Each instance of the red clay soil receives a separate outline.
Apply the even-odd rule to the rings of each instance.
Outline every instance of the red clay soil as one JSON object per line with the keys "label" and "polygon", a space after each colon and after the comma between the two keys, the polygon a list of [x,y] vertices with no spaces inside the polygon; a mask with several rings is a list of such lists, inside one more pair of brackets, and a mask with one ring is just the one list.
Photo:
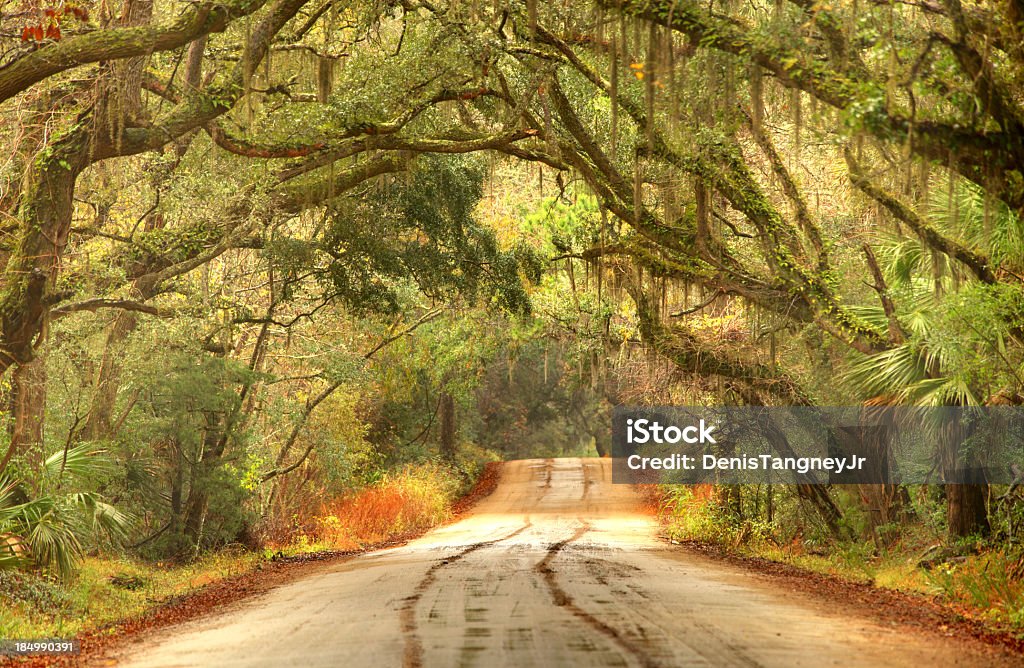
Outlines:
{"label": "red clay soil", "polygon": [[934,597],[877,587],[867,582],[856,582],[763,558],[736,555],[718,546],[691,541],[678,543],[684,548],[719,561],[739,566],[767,577],[782,588],[803,593],[829,602],[845,611],[885,623],[912,627],[929,632],[939,631],[950,637],[972,637],[988,645],[1005,647],[1017,653],[1024,653],[1024,637],[1019,633],[996,629],[968,616],[967,611]]}
{"label": "red clay soil", "polygon": [[[308,575],[324,567],[369,551],[401,545],[423,534],[425,530],[403,535],[388,541],[367,546],[359,550],[319,552],[291,557],[278,557],[258,565],[254,570],[209,584],[194,592],[173,598],[144,614],[82,633],[78,636],[81,646],[80,654],[72,656],[44,656],[0,658],[0,666],[17,666],[21,668],[41,668],[47,666],[74,666],[101,665],[114,649],[147,632],[198,618],[216,611],[224,605],[256,595]],[[493,462],[487,464],[473,488],[453,505],[452,522],[479,501],[493,492],[499,479],[500,463]]]}
{"label": "red clay soil", "polygon": [[497,486],[500,476],[501,462],[488,462],[474,486],[468,493],[455,502],[452,508],[454,519],[474,506],[477,502],[493,493]]}

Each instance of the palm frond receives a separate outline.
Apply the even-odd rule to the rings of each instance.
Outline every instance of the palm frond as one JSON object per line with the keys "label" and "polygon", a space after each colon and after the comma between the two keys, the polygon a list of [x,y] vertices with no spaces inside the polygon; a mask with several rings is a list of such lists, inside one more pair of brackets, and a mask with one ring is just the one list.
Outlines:
{"label": "palm frond", "polygon": [[123,539],[134,518],[130,514],[122,512],[110,504],[103,501],[99,494],[92,492],[79,492],[67,496],[68,500],[72,505],[84,510],[92,531],[101,531],[107,534],[111,539]]}
{"label": "palm frond", "polygon": [[10,570],[23,568],[30,562],[27,558],[17,552],[11,547],[6,544],[0,543],[0,570]]}
{"label": "palm frond", "polygon": [[63,578],[71,577],[83,555],[82,545],[68,517],[58,512],[56,508],[52,508],[34,519],[31,530],[26,537],[33,559],[42,566],[54,570]]}
{"label": "palm frond", "polygon": [[961,378],[947,376],[943,377],[924,379],[907,388],[903,394],[909,404],[921,406],[942,406],[979,405],[979,399],[971,389],[968,383]]}
{"label": "palm frond", "polygon": [[1024,221],[1002,202],[994,198],[986,198],[984,189],[961,178],[953,186],[951,191],[949,182],[938,183],[931,191],[932,195],[928,210],[928,220],[944,233],[965,245],[988,255],[995,266],[1008,265],[1019,269],[1024,267]]}
{"label": "palm frond", "polygon": [[849,366],[846,372],[841,375],[841,380],[849,385],[857,392],[863,396],[898,395],[925,378],[927,369],[924,359],[916,347],[908,342],[888,350],[872,355],[859,355]]}
{"label": "palm frond", "polygon": [[[13,503],[18,485],[16,481],[0,480],[0,568],[20,568],[32,563],[56,573],[63,578],[71,577],[84,553],[82,541],[84,537],[101,532],[116,541],[123,540],[133,518],[105,502],[97,492],[76,492],[62,495],[44,494],[24,503]],[[73,455],[69,458],[75,467],[85,466],[81,470],[91,470],[92,462],[82,465],[79,453],[68,452]],[[3,540],[11,537],[19,547],[8,546]]]}
{"label": "palm frond", "polygon": [[109,473],[113,465],[106,452],[96,444],[91,442],[85,442],[66,449],[57,451],[50,455],[43,463],[43,475],[50,480],[56,480],[64,476],[77,477]]}
{"label": "palm frond", "polygon": [[12,520],[18,514],[12,509],[16,507],[15,499],[15,493],[18,485],[17,481],[12,480],[5,478],[0,478],[0,531],[2,531],[6,523]]}

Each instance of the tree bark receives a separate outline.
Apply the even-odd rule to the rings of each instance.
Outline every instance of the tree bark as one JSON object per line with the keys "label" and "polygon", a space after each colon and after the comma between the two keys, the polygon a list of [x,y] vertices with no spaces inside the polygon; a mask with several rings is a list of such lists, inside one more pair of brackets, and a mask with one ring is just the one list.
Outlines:
{"label": "tree bark", "polygon": [[56,74],[91,63],[112,61],[143,56],[156,52],[179,48],[199,37],[215,32],[223,32],[234,19],[254,13],[265,5],[264,0],[241,0],[227,3],[194,3],[184,9],[174,23],[164,26],[123,27],[94,31],[78,35],[69,36],[19,57],[3,67],[0,73],[0,101],[4,101]]}
{"label": "tree bark", "polygon": [[113,435],[111,430],[118,392],[120,387],[122,346],[126,338],[136,328],[138,320],[135,313],[128,311],[122,311],[117,314],[108,333],[100,365],[96,373],[95,388],[91,409],[83,433],[85,440],[103,440]]}
{"label": "tree bark", "polygon": [[951,484],[946,486],[948,533],[951,538],[961,538],[973,535],[986,535],[990,529],[985,500],[987,486],[979,484]]}
{"label": "tree bark", "polygon": [[456,458],[456,417],[454,397],[446,391],[442,391],[439,410],[440,416],[440,454],[447,462],[454,462]]}
{"label": "tree bark", "polygon": [[716,493],[718,502],[721,508],[725,511],[733,518],[738,520],[743,518],[741,485],[729,484],[716,485]]}
{"label": "tree bark", "polygon": [[945,486],[944,490],[947,504],[947,528],[949,537],[953,539],[976,535],[986,535],[990,529],[986,499],[988,487],[973,453],[964,451],[963,445],[973,432],[974,426],[959,418],[947,421],[937,433],[937,443]]}
{"label": "tree bark", "polygon": [[219,414],[211,413],[207,415],[203,444],[203,452],[191,478],[190,493],[182,524],[184,533],[188,540],[192,551],[190,557],[194,558],[202,547],[203,531],[209,507],[209,489],[212,475],[221,461],[225,443],[223,436],[225,429],[224,421]]}
{"label": "tree bark", "polygon": [[1,473],[13,458],[24,456],[30,469],[37,470],[41,465],[43,458],[44,432],[46,393],[46,378],[45,359],[36,359],[30,363],[18,365],[13,371],[11,381],[10,410],[12,417],[9,428],[10,442],[7,451],[0,464]]}
{"label": "tree bark", "polygon": [[62,137],[55,140],[26,173],[17,214],[20,223],[17,244],[4,271],[0,296],[0,377],[14,364],[25,364],[33,360],[35,343],[44,329],[49,309],[58,298],[53,292],[57,265],[67,243],[72,218],[74,185],[78,175],[87,164],[90,132],[78,125]]}

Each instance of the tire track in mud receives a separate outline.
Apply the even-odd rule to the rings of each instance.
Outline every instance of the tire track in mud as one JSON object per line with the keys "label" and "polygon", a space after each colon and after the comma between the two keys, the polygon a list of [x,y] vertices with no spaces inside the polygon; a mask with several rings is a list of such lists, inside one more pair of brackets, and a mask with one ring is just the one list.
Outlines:
{"label": "tire track in mud", "polygon": [[545,558],[535,566],[535,571],[541,575],[551,595],[555,605],[566,609],[572,615],[609,639],[632,656],[645,668],[661,668],[662,664],[649,657],[642,646],[619,631],[578,606],[572,598],[558,583],[556,571],[551,567],[551,563],[567,545],[577,540],[590,530],[590,524],[581,520],[582,524],[572,536],[549,546]]}
{"label": "tire track in mud", "polygon": [[[638,566],[623,563],[597,556],[582,558],[583,569],[601,586],[613,591],[613,580],[625,588],[615,592],[621,605],[630,607],[632,619],[641,629],[645,642],[665,642],[672,631],[665,628],[664,622],[668,614],[651,613],[651,605],[657,606],[661,603],[640,587],[628,583],[630,576],[641,570]],[[685,638],[676,638],[677,642],[682,641],[686,648],[701,658],[706,665],[757,668],[762,665],[749,655],[744,645],[732,641],[713,625],[705,622],[698,616],[684,618],[688,630]],[[659,632],[666,634],[661,638],[657,637]],[[653,634],[644,629],[654,630]],[[626,603],[629,598],[634,599]]]}
{"label": "tire track in mud", "polygon": [[[424,651],[422,642],[417,632],[416,609],[423,596],[436,581],[438,572],[447,566],[460,561],[472,553],[484,548],[512,538],[531,528],[532,523],[528,515],[523,526],[500,538],[479,542],[468,546],[453,556],[434,562],[417,584],[412,595],[406,598],[399,612],[401,629],[404,639],[403,668],[422,668]],[[553,472],[554,459],[544,459],[544,494],[550,489]]]}
{"label": "tire track in mud", "polygon": [[[578,606],[573,599],[558,582],[556,572],[550,564],[567,545],[579,539],[592,528],[587,520],[579,519],[581,526],[568,538],[550,545],[545,556],[533,569],[542,576],[556,606],[564,608],[572,615],[609,639],[632,656],[645,668],[661,668],[662,664],[649,657],[642,646],[605,622]],[[590,493],[590,486],[596,482],[590,476],[589,466],[583,465],[583,490],[580,501],[586,501]]]}
{"label": "tire track in mud", "polygon": [[474,552],[512,538],[527,530],[533,525],[528,517],[524,525],[502,537],[469,545],[454,555],[440,560],[431,565],[423,577],[416,586],[412,595],[406,598],[399,612],[401,630],[404,637],[403,668],[423,668],[423,644],[417,632],[416,609],[423,596],[437,580],[437,574],[441,569],[458,562]]}
{"label": "tire track in mud", "polygon": [[643,648],[611,626],[579,607],[558,582],[556,571],[551,567],[551,563],[566,545],[577,540],[590,530],[590,525],[585,522],[571,537],[553,544],[549,547],[545,558],[535,566],[535,570],[541,575],[550,592],[555,605],[566,609],[575,617],[608,638],[639,661],[644,668],[661,668],[661,664],[648,657]]}

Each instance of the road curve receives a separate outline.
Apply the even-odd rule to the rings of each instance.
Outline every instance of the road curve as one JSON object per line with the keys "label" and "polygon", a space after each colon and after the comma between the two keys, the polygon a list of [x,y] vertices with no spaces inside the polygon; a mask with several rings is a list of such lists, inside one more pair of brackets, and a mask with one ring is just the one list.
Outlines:
{"label": "road curve", "polygon": [[226,607],[222,612],[157,632],[118,657],[118,665],[144,668],[179,666],[589,666],[929,666],[1020,665],[1018,658],[974,644],[918,634],[844,614],[839,601],[833,605],[774,585],[770,580],[672,548],[658,540],[655,520],[638,510],[635,492],[628,486],[611,484],[610,459],[521,460],[505,464],[497,490],[464,518],[404,546],[363,555],[264,594]]}

